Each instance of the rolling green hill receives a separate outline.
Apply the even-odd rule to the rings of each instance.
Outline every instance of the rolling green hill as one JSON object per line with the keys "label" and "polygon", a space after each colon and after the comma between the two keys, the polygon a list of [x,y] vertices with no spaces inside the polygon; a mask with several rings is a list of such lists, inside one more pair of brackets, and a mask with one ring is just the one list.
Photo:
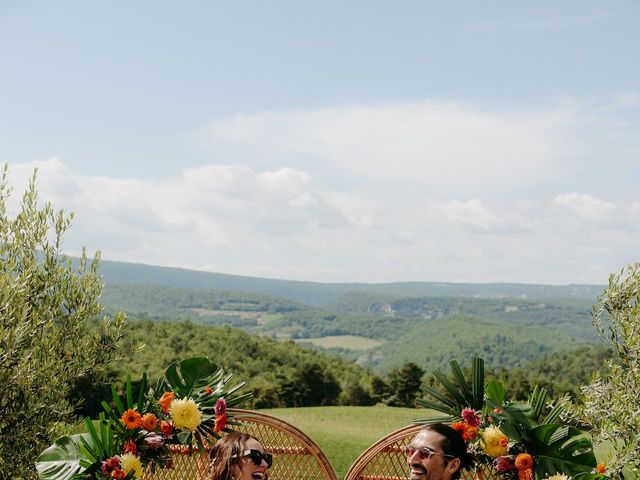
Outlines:
{"label": "rolling green hill", "polygon": [[345,294],[353,292],[407,296],[457,296],[481,298],[520,298],[537,299],[572,298],[586,299],[593,302],[603,287],[594,285],[571,285],[557,286],[533,284],[496,283],[476,284],[433,282],[402,282],[378,284],[352,283],[322,283],[258,278],[166,267],[102,260],[100,269],[107,286],[124,285],[142,285],[200,290],[219,290],[256,293],[280,297],[313,306],[322,306],[335,300]]}
{"label": "rolling green hill", "polygon": [[109,311],[122,310],[137,318],[154,320],[191,321],[207,325],[237,327],[249,333],[281,340],[308,341],[311,348],[334,354],[383,374],[409,360],[426,370],[443,367],[452,358],[464,360],[480,354],[492,368],[514,368],[549,354],[567,351],[597,341],[591,323],[591,305],[600,289],[594,286],[550,286],[511,284],[474,285],[470,284],[412,283],[380,284],[327,284],[263,279],[114,262],[103,262],[101,267],[106,285],[101,301]]}

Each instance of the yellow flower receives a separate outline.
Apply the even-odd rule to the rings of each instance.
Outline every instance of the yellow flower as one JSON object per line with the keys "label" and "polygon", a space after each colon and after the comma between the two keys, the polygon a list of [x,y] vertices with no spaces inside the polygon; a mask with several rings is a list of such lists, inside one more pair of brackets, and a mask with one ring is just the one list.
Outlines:
{"label": "yellow flower", "polygon": [[135,478],[141,478],[142,476],[143,470],[141,462],[139,458],[132,454],[128,453],[120,456],[120,463],[121,461],[122,470],[126,473],[133,470]]}
{"label": "yellow flower", "polygon": [[193,399],[175,399],[171,404],[169,411],[174,426],[180,429],[194,431],[201,422],[202,415],[198,407]]}
{"label": "yellow flower", "polygon": [[490,426],[483,431],[482,438],[482,446],[485,452],[492,458],[496,458],[507,454],[508,444],[508,437],[497,427]]}
{"label": "yellow flower", "polygon": [[546,479],[549,480],[569,480],[569,478],[571,478],[564,474],[557,474],[550,476]]}

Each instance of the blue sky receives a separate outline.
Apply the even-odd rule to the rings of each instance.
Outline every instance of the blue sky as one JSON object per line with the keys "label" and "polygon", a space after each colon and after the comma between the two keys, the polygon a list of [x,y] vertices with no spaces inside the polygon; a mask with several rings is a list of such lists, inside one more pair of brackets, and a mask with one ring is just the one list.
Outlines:
{"label": "blue sky", "polygon": [[639,178],[640,122],[639,3],[630,1],[502,2],[160,2],[0,1],[0,161],[10,164],[12,184],[20,191],[31,168],[39,166],[42,198],[77,214],[66,244],[69,254],[83,246],[102,250],[105,258],[262,276],[325,281],[508,281],[558,283],[605,283],[608,274],[637,259],[640,201],[633,179]]}

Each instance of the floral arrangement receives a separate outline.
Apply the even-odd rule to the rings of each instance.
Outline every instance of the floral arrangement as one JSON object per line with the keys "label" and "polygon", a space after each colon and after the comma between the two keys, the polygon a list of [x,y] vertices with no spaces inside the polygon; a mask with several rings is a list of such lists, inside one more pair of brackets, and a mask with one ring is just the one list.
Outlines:
{"label": "floral arrangement", "polygon": [[103,411],[97,420],[85,419],[86,433],[62,437],[40,454],[36,461],[36,468],[42,480],[60,480],[73,478],[128,480],[141,477],[145,468],[172,468],[170,446],[179,449],[182,454],[203,448],[211,437],[218,438],[222,432],[228,431],[227,425],[237,424],[229,415],[227,408],[238,404],[250,398],[252,394],[236,395],[237,391],[243,387],[244,382],[226,391],[226,386],[232,376],[224,374],[223,370],[204,357],[195,357],[176,362],[169,366],[154,388],[148,388],[145,374],[134,397],[130,376],[126,382],[124,399],[112,388],[112,403],[102,402]]}
{"label": "floral arrangement", "polygon": [[535,387],[527,402],[519,403],[510,401],[504,386],[499,381],[493,380],[485,384],[484,361],[478,357],[472,360],[471,383],[466,380],[457,362],[451,361],[452,379],[438,371],[432,372],[436,380],[443,388],[439,390],[423,384],[420,389],[434,400],[417,399],[418,405],[435,410],[445,415],[415,420],[416,423],[448,422],[462,436],[476,460],[475,470],[481,471],[488,467],[510,480],[593,480],[604,477],[606,468],[596,461],[591,441],[579,429],[564,422],[561,418],[569,398],[553,403],[548,401],[548,392],[543,388]]}

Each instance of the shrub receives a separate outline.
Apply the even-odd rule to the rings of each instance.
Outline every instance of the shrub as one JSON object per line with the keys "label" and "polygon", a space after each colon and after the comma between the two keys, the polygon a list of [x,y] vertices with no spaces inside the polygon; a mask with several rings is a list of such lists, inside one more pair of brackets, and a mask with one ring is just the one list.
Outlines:
{"label": "shrub", "polygon": [[3,478],[35,478],[34,461],[38,453],[51,443],[57,425],[72,418],[73,406],[66,400],[71,385],[122,354],[118,343],[126,320],[120,313],[112,319],[105,318],[98,333],[89,334],[86,323],[102,311],[98,301],[103,285],[98,272],[99,254],[90,262],[84,250],[77,265],[61,254],[62,236],[70,225],[73,215],[55,211],[49,202],[42,208],[38,207],[35,170],[23,197],[16,218],[8,218],[7,201],[11,192],[7,182],[7,168],[5,164],[0,181],[0,384],[0,468]]}

